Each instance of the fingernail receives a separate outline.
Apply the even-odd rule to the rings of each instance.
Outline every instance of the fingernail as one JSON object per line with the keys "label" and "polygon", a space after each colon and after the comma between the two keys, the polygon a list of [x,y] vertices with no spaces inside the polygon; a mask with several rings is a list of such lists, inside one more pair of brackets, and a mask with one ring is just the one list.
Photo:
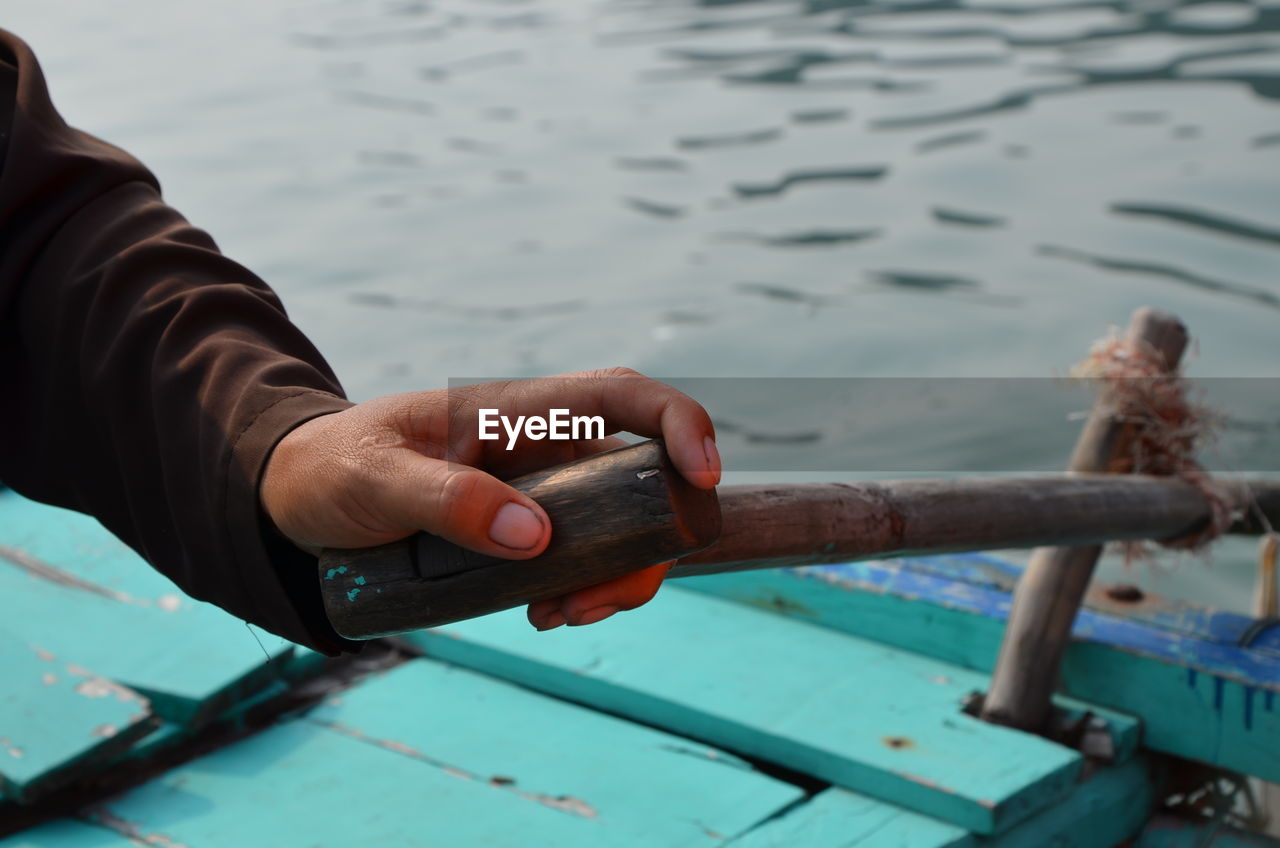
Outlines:
{"label": "fingernail", "polygon": [[564,625],[566,621],[562,613],[555,611],[544,618],[538,623],[533,626],[540,632],[551,630]]}
{"label": "fingernail", "polygon": [[709,435],[704,438],[704,450],[709,470],[714,474],[716,485],[720,482],[722,469],[721,460],[718,450],[714,441]]}
{"label": "fingernail", "polygon": [[570,626],[583,626],[596,623],[605,619],[619,611],[619,607],[612,605],[603,605],[588,610],[577,617],[576,621],[571,623]]}
{"label": "fingernail", "polygon": [[509,501],[499,509],[489,529],[489,537],[493,542],[515,550],[527,550],[536,546],[545,534],[542,522],[534,512],[524,505]]}

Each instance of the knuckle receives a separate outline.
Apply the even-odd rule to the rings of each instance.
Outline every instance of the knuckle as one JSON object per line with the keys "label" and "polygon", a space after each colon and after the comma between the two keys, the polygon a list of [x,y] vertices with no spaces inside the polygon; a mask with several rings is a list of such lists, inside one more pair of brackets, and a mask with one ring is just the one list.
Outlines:
{"label": "knuckle", "polygon": [[643,374],[631,368],[623,366],[615,366],[598,372],[599,376],[604,379],[621,378],[644,378]]}
{"label": "knuckle", "polygon": [[478,531],[483,518],[486,501],[486,474],[473,470],[450,471],[436,491],[436,514],[443,527],[470,532]]}

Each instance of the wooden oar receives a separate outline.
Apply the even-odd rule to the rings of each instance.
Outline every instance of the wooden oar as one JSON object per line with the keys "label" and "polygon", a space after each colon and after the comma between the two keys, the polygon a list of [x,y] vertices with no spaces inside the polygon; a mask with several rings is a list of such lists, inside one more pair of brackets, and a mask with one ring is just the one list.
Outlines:
{"label": "wooden oar", "polygon": [[[724,530],[718,543],[680,559],[669,576],[682,577],[756,569],[1007,548],[1030,548],[1046,545],[1071,546],[1130,540],[1170,540],[1198,534],[1208,523],[1211,509],[1201,489],[1182,480],[1138,475],[1059,475],[1027,477],[889,481],[878,483],[722,487],[720,494]],[[1244,480],[1224,484],[1223,491],[1229,502],[1243,510],[1254,502],[1272,522],[1280,513],[1280,481]],[[1262,532],[1256,512],[1246,510],[1228,532],[1254,535]]]}
{"label": "wooden oar", "polygon": [[[339,634],[360,640],[442,624],[564,594],[658,562],[681,559],[670,574],[677,577],[741,570],[921,554],[1052,545],[1079,545],[1131,539],[1171,539],[1198,532],[1210,518],[1210,505],[1196,486],[1174,479],[1108,475],[900,481],[876,483],[721,487],[719,496],[690,487],[671,466],[660,443],[651,440],[510,482],[540,503],[551,518],[554,538],[545,553],[533,560],[511,561],[481,556],[423,534],[381,548],[326,551],[321,558],[320,579],[327,614]],[[1256,481],[1229,483],[1226,494],[1238,506],[1255,505],[1275,522],[1280,520],[1280,483]],[[1233,528],[1237,532],[1259,533],[1256,517]]]}

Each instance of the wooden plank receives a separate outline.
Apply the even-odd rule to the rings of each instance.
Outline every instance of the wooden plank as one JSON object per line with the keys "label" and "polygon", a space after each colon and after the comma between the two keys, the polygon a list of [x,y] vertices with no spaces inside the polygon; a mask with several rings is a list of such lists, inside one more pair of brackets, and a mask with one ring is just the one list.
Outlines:
{"label": "wooden plank", "polygon": [[177,745],[188,742],[207,729],[231,727],[238,730],[243,729],[249,716],[263,708],[277,712],[285,708],[276,702],[291,697],[297,685],[324,672],[330,665],[343,662],[343,658],[331,658],[305,648],[299,648],[290,658],[272,663],[280,677],[233,703],[213,719],[196,726],[164,721],[157,730],[134,745],[120,756],[120,760],[145,760]]}
{"label": "wooden plank", "polygon": [[271,665],[288,659],[293,644],[260,631],[250,632],[244,623],[212,605],[192,600],[89,517],[29,501],[10,491],[0,492],[0,593],[6,609],[6,628],[58,655],[72,656],[98,673],[147,695],[156,714],[178,723],[201,724],[274,679],[277,669]]}
{"label": "wooden plank", "polygon": [[[1092,588],[1084,605],[1094,611],[1162,629],[1208,642],[1215,642],[1230,647],[1238,647],[1257,620],[1250,616],[1163,597],[1149,593],[1133,602],[1121,602],[1107,597],[1105,583]],[[821,566],[810,574],[845,574],[856,580],[864,579],[864,564],[872,571],[893,570],[913,574],[932,575],[952,582],[1010,592],[1023,572],[1023,566],[985,553],[948,553],[940,556],[905,557],[891,560],[874,560],[859,564],[844,564]],[[1249,639],[1248,647],[1265,655],[1280,656],[1280,626],[1260,630]],[[680,585],[695,591],[705,591],[709,584],[701,578]]]}
{"label": "wooden plank", "polygon": [[0,769],[0,799],[27,803],[90,771],[128,747],[156,727],[147,700],[136,692],[100,677],[78,664],[0,630]]}
{"label": "wooden plank", "polygon": [[[1137,599],[1121,601],[1108,596],[1108,584],[1093,585],[1086,598],[1086,608],[1207,642],[1236,648],[1245,642],[1253,652],[1280,657],[1280,626],[1256,629],[1257,619],[1248,615],[1167,598],[1153,593],[1145,593]],[[1020,565],[986,554],[954,554],[893,560],[891,567],[988,588],[1011,591],[1022,571]],[[688,586],[698,590],[697,582]]]}
{"label": "wooden plank", "polygon": [[919,814],[834,787],[730,843],[733,848],[770,848],[774,846],[804,846],[808,848],[1044,848],[1096,848],[1117,845],[1141,830],[1155,797],[1149,763],[1140,757],[1120,767],[1103,769],[1077,785],[1065,799],[996,837],[981,838]]}
{"label": "wooden plank", "polygon": [[116,762],[139,761],[153,758],[174,747],[191,742],[195,738],[208,730],[229,728],[240,730],[245,729],[247,713],[272,701],[286,697],[291,689],[287,683],[276,681],[245,699],[238,702],[211,721],[198,728],[170,722],[163,722],[157,730],[139,741],[118,757]]}
{"label": "wooden plank", "polygon": [[[306,719],[361,741],[422,761],[424,765],[486,784],[535,803],[579,811],[602,824],[602,845],[625,840],[652,845],[698,845],[740,833],[804,796],[800,788],[757,773],[749,764],[720,750],[539,695],[501,681],[427,659],[417,659],[328,699]],[[528,841],[544,843],[540,835]]]}
{"label": "wooden plank", "polygon": [[[1092,586],[1086,600],[1086,608],[1210,642],[1236,647],[1249,635],[1248,647],[1258,652],[1280,656],[1280,625],[1249,634],[1257,621],[1253,616],[1166,598],[1151,592],[1131,601],[1119,601],[1109,597],[1106,583]],[[1011,591],[1022,571],[1022,566],[987,554],[954,554],[950,555],[896,559],[892,561],[905,569],[974,585]]]}
{"label": "wooden plank", "polygon": [[808,773],[982,833],[999,832],[1067,793],[1082,764],[1078,753],[1036,737],[984,723],[961,712],[961,701],[986,683],[983,676],[936,661],[669,587],[640,614],[624,616],[584,630],[570,628],[534,635],[521,612],[506,613],[407,636],[431,655]]}
{"label": "wooden plank", "polygon": [[[1063,669],[1063,689],[1080,700],[1113,708],[1143,720],[1145,745],[1155,750],[1210,763],[1277,782],[1280,776],[1280,708],[1280,660],[1269,651],[1244,648],[1092,610],[1081,611]],[[893,562],[863,562],[833,566],[703,577],[685,584],[691,589],[731,599],[981,671],[992,668],[1009,605],[1009,593],[912,569]]]}
{"label": "wooden plank", "polygon": [[972,834],[962,828],[838,787],[833,787],[819,793],[802,805],[729,843],[732,848],[790,848],[797,845],[806,848],[867,848],[875,845],[914,848],[974,848],[978,844]]}
{"label": "wooden plank", "polygon": [[[503,787],[451,772],[402,751],[363,741],[306,720],[285,723],[187,764],[89,812],[90,821],[144,845],[383,845],[406,846],[477,845],[638,846],[655,844],[574,803],[548,804]],[[677,844],[706,845],[708,836],[691,828],[689,838]],[[488,729],[479,725],[471,733],[482,737]],[[637,780],[661,779],[661,775],[642,775]]]}
{"label": "wooden plank", "polygon": [[1091,591],[1086,605],[1091,609],[1202,641],[1233,647],[1245,644],[1256,653],[1280,658],[1280,625],[1256,630],[1257,619],[1251,616],[1186,602],[1167,599],[1153,593],[1145,593],[1140,599],[1130,602],[1117,601],[1107,596],[1106,586],[1096,586]]}
{"label": "wooden plank", "polygon": [[[1131,715],[1097,704],[1057,694],[1053,699],[1053,706],[1067,725],[1080,721],[1101,722],[1105,725],[1106,736],[1101,745],[1084,749],[1085,753],[1092,758],[1113,765],[1123,764],[1139,752],[1143,736],[1143,729],[1141,720]],[[1109,747],[1110,753],[1104,753]]]}

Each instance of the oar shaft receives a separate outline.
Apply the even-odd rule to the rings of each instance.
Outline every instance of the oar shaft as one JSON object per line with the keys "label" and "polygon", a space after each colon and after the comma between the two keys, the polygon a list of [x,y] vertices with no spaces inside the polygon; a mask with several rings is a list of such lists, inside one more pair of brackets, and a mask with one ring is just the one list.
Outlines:
{"label": "oar shaft", "polygon": [[[543,506],[552,522],[552,542],[542,554],[530,560],[500,560],[466,551],[443,539],[422,534],[377,548],[323,551],[319,564],[320,593],[329,619],[337,633],[357,640],[434,626],[569,593],[660,562],[679,560],[674,576],[909,554],[1057,544],[1088,544],[1112,539],[1169,538],[1195,532],[1209,519],[1209,504],[1202,492],[1187,482],[1114,476],[910,481],[894,483],[724,487],[719,494],[692,488],[671,465],[660,443],[645,442],[510,481]],[[1280,498],[1272,494],[1261,499],[1274,507]]]}
{"label": "oar shaft", "polygon": [[[940,480],[915,480],[874,483],[722,487],[719,494],[724,526],[718,543],[682,559],[670,574],[676,577],[754,569],[901,556],[1049,545],[1082,545],[1129,539],[1172,539],[1199,532],[1210,519],[1210,504],[1202,491],[1191,483],[1169,478],[1101,474],[1096,475]],[[1232,531],[1258,533],[1257,506],[1273,524],[1280,525],[1280,482],[1254,481],[1226,483],[1223,488],[1230,502],[1246,513]]]}

